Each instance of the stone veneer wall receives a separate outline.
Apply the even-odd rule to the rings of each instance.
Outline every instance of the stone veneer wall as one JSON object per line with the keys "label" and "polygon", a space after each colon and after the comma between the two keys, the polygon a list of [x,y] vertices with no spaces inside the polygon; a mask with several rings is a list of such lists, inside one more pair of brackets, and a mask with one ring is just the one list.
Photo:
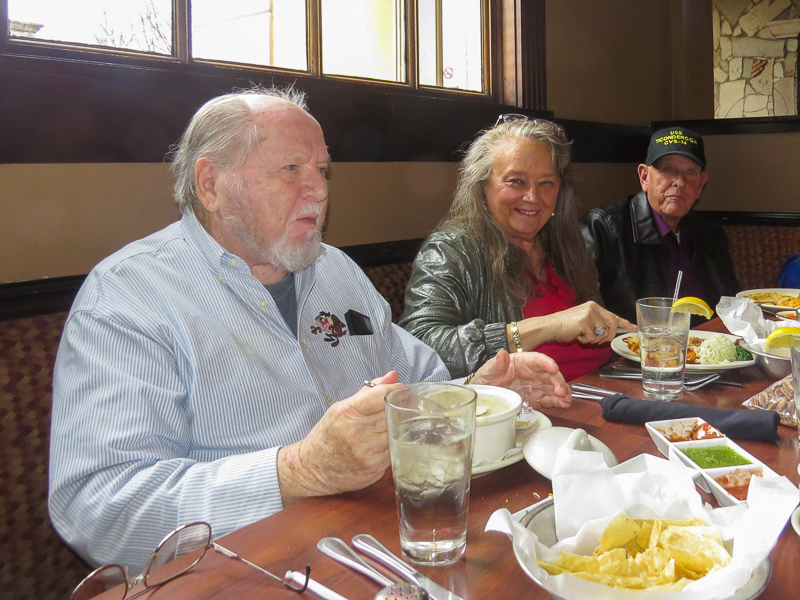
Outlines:
{"label": "stone veneer wall", "polygon": [[715,60],[715,118],[761,117],[798,115],[797,80],[797,54],[800,29],[800,0],[713,0],[713,33]]}

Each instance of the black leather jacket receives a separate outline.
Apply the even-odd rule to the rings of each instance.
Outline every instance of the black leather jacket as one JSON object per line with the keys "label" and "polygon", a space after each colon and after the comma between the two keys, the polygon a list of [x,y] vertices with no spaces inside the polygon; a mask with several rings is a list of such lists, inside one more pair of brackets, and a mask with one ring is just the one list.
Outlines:
{"label": "black leather jacket", "polygon": [[[623,201],[588,211],[580,220],[584,236],[595,258],[600,282],[600,292],[607,308],[632,322],[636,319],[635,303],[638,298],[657,296],[672,296],[670,277],[669,252],[661,240],[644,191]],[[705,288],[702,298],[714,309],[721,296],[735,295],[739,288],[730,257],[727,237],[722,227],[691,210],[684,218],[688,225],[694,252],[692,261],[697,270],[697,279]]]}
{"label": "black leather jacket", "polygon": [[522,307],[511,304],[508,299],[496,297],[491,288],[491,270],[485,254],[471,236],[460,230],[435,232],[425,240],[415,260],[405,294],[405,311],[398,324],[437,351],[453,377],[462,377],[471,373],[502,349],[508,349],[506,323],[522,319]]}

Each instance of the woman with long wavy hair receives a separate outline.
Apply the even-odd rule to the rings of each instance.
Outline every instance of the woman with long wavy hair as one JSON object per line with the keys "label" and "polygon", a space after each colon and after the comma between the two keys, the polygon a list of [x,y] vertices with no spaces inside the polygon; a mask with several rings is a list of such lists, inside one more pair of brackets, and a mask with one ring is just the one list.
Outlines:
{"label": "woman with long wavy hair", "polygon": [[612,356],[609,344],[619,327],[635,329],[629,322],[609,312],[593,300],[597,295],[597,272],[580,230],[572,181],[570,145],[561,126],[545,120],[532,120],[520,115],[503,115],[493,128],[481,132],[469,148],[461,164],[458,186],[449,213],[424,243],[416,259],[405,295],[405,312],[399,324],[437,350],[455,378],[469,374],[499,350],[541,352],[554,358],[568,381],[598,368]]}

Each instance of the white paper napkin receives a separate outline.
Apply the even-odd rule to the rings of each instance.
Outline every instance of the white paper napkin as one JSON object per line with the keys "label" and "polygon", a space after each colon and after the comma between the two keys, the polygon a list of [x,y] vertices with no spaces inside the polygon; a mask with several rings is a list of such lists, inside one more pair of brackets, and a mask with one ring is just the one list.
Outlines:
{"label": "white paper napkin", "polygon": [[716,312],[731,334],[742,337],[748,345],[760,351],[764,351],[764,344],[767,336],[776,329],[787,325],[786,320],[773,321],[765,319],[761,310],[751,299],[723,296],[717,305]]}

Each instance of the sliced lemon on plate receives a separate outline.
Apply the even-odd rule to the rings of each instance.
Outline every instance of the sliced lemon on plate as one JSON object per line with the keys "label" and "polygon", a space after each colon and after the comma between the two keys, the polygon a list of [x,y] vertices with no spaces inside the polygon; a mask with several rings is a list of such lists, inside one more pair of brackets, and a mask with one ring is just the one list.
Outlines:
{"label": "sliced lemon on plate", "polygon": [[780,356],[789,356],[788,349],[795,346],[800,346],[800,328],[796,327],[779,327],[769,334],[766,339],[765,348],[766,352]]}
{"label": "sliced lemon on plate", "polygon": [[696,297],[685,297],[677,300],[673,303],[672,308],[673,311],[682,312],[687,312],[694,315],[699,315],[711,320],[713,316],[714,312],[704,300]]}

